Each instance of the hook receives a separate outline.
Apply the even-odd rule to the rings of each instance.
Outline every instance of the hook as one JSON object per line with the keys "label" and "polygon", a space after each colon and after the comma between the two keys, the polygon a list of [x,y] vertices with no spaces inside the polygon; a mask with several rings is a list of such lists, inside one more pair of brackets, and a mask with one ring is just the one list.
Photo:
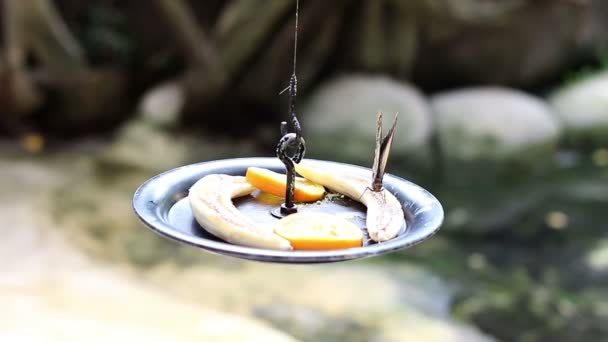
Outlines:
{"label": "hook", "polygon": [[[282,136],[277,145],[276,152],[277,157],[282,161],[286,168],[287,174],[285,201],[278,210],[271,211],[275,217],[282,217],[297,212],[297,208],[294,203],[295,179],[295,167],[294,163],[298,163],[303,159],[305,152],[305,141],[302,136],[301,131],[301,127],[295,112],[295,101],[297,93],[297,78],[295,73],[291,76],[290,83],[290,100],[291,126],[295,132],[289,132],[287,122],[281,122],[280,128]],[[289,152],[293,152],[292,156]]]}
{"label": "hook", "polygon": [[[294,163],[299,163],[302,159],[305,153],[305,142],[302,137],[298,137],[296,133],[286,133],[280,140],[277,146],[276,151],[277,157],[282,161],[286,168],[287,174],[285,201],[281,206],[279,212],[273,211],[274,216],[282,217],[297,212],[297,208],[294,202],[295,180],[295,167]],[[289,156],[289,150],[295,150],[294,154]],[[283,130],[287,122],[282,122],[281,126]]]}
{"label": "hook", "polygon": [[297,42],[298,24],[299,2],[300,1],[296,0],[296,12],[294,38],[293,72],[290,78],[289,87],[282,91],[281,93],[289,89],[290,98],[289,101],[289,110],[291,118],[291,124],[293,132],[289,131],[287,122],[281,122],[280,130],[282,135],[276,148],[276,155],[282,161],[286,168],[287,175],[285,201],[280,208],[270,211],[273,216],[280,218],[288,215],[297,212],[297,208],[294,202],[295,180],[296,175],[294,162],[299,163],[305,155],[305,142],[302,136],[301,127],[296,115],[297,80],[296,71]]}

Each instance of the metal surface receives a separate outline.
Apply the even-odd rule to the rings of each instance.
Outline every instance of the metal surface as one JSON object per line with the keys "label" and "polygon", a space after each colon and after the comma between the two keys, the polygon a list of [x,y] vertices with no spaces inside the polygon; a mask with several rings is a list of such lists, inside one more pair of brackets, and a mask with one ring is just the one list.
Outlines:
{"label": "metal surface", "polygon": [[[302,136],[301,127],[296,114],[297,82],[296,68],[297,64],[297,52],[299,12],[299,0],[296,1],[294,38],[293,55],[293,70],[288,87],[290,96],[289,101],[289,110],[292,129],[295,131],[290,134],[287,122],[282,122],[280,127],[282,136],[276,148],[276,155],[283,163],[286,169],[287,181],[285,197],[285,201],[280,207],[271,209],[272,215],[276,217],[284,217],[291,214],[296,213],[298,209],[294,202],[295,180],[295,174],[294,163],[299,163],[305,155],[305,142]],[[293,151],[291,156],[289,150]]]}
{"label": "metal surface", "polygon": [[[164,236],[211,252],[239,258],[269,262],[288,263],[322,263],[343,261],[385,254],[406,248],[421,242],[436,233],[440,227],[444,216],[442,206],[434,196],[422,188],[401,178],[388,174],[384,178],[384,187],[398,198],[403,205],[407,227],[395,239],[379,244],[366,241],[363,247],[337,250],[319,251],[285,251],[262,249],[235,245],[224,242],[205,231],[193,218],[186,195],[190,187],[203,176],[217,173],[235,175],[245,175],[246,169],[251,166],[266,168],[280,172],[284,167],[276,158],[241,158],[214,161],[190,165],[171,170],[152,178],[143,184],[135,193],[133,201],[134,210],[141,220],[154,231]],[[301,210],[314,210],[333,213],[348,217],[360,227],[364,227],[365,209],[360,203],[347,199],[343,199],[338,196],[332,200],[326,200],[318,204],[300,205]],[[268,213],[268,208],[278,205],[274,203],[261,204],[249,196],[235,200],[235,205],[244,213],[261,224],[271,224],[277,220]],[[332,162],[326,162],[329,167],[348,172],[371,172],[371,170],[356,166]]]}

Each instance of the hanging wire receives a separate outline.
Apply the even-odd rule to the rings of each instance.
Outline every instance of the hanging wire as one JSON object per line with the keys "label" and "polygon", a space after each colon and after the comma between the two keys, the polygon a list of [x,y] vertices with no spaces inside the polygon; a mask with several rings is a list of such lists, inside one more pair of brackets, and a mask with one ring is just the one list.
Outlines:
{"label": "hanging wire", "polygon": [[296,0],[295,26],[294,37],[293,66],[293,70],[288,86],[290,96],[289,103],[290,122],[292,131],[290,132],[287,122],[281,122],[280,128],[282,136],[277,146],[276,151],[277,157],[282,161],[286,168],[287,174],[287,179],[285,201],[281,206],[279,211],[272,211],[273,215],[281,217],[297,212],[297,208],[293,200],[294,196],[295,178],[295,167],[294,163],[299,163],[305,155],[305,142],[302,136],[301,127],[296,114],[297,80],[296,70],[297,60],[298,27],[299,15],[299,0]]}

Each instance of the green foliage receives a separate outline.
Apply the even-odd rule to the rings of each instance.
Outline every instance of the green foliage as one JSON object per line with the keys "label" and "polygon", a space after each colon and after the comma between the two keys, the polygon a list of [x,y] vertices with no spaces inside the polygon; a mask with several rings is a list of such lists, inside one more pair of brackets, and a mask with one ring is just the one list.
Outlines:
{"label": "green foliage", "polygon": [[93,3],[87,11],[84,26],[80,32],[81,39],[89,57],[94,63],[100,61],[107,63],[111,61],[115,63],[126,65],[131,63],[137,50],[137,40],[128,26],[128,19],[125,14],[118,10],[98,3]]}
{"label": "green foliage", "polygon": [[571,70],[566,73],[564,79],[565,83],[569,85],[575,84],[596,74],[600,72],[608,70],[608,49],[600,49],[595,54],[594,63],[589,64],[581,67],[575,70]]}

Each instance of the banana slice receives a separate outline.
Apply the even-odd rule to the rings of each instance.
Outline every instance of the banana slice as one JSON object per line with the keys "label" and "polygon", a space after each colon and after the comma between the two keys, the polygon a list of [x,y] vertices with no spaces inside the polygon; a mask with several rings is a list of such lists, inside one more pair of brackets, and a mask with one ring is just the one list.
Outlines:
{"label": "banana slice", "polygon": [[366,205],[367,209],[367,217],[366,224],[367,230],[370,236],[374,241],[381,242],[389,240],[396,236],[405,224],[404,213],[401,204],[397,198],[385,189],[375,192],[370,189],[370,177],[363,174],[342,172],[327,168],[310,161],[304,161],[295,165],[296,171],[305,178],[311,181],[322,185],[334,191],[345,195]]}
{"label": "banana slice", "polygon": [[189,200],[194,217],[201,226],[210,233],[232,244],[262,248],[284,250],[292,250],[290,242],[274,233],[272,227],[266,227],[258,225],[241,213],[232,202],[232,198],[244,196],[252,193],[256,189],[246,181],[246,177],[218,174],[212,174],[202,178],[191,187],[189,194]]}

